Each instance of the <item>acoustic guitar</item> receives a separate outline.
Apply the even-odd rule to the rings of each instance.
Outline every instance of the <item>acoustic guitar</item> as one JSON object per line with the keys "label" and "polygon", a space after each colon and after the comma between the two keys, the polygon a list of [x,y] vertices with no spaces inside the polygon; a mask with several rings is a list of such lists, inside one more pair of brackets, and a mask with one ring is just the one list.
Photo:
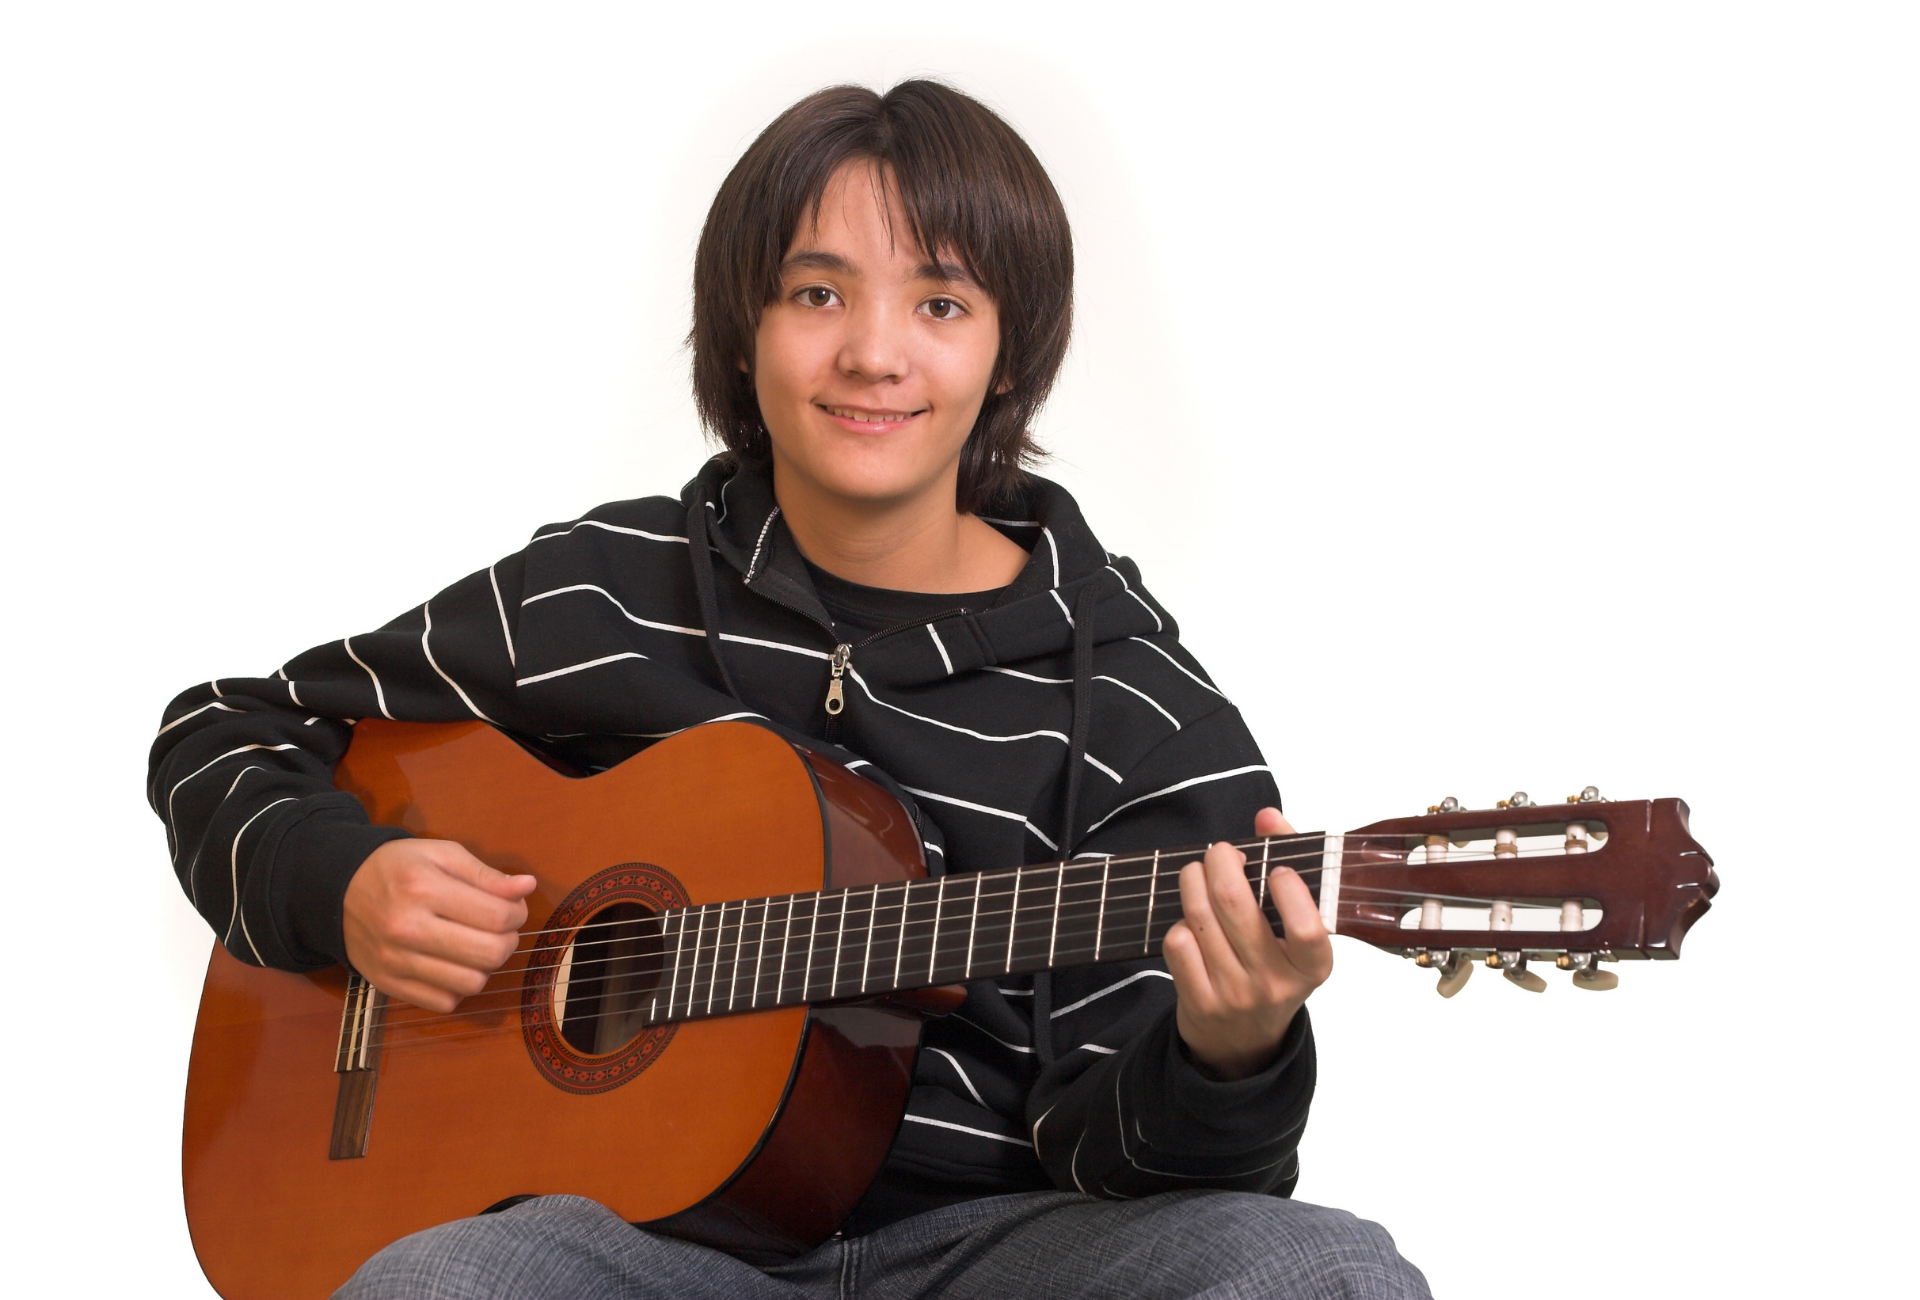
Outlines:
{"label": "acoustic guitar", "polygon": [[[447,1015],[389,1001],[346,968],[298,974],[246,966],[215,945],[194,1033],[183,1136],[183,1180],[192,1241],[211,1284],[227,1298],[324,1296],[395,1238],[527,1195],[573,1192],[662,1231],[760,1258],[800,1254],[831,1235],[875,1177],[902,1119],[923,1018],[958,1004],[962,980],[1153,956],[1180,912],[1176,872],[1203,850],[1171,850],[929,878],[910,814],[876,784],[765,729],[734,721],[690,729],[597,776],[568,777],[484,724],[402,724],[363,720],[336,777],[379,822],[462,843],[495,868],[537,876],[520,948],[484,990]],[[1591,791],[1567,805],[1533,805],[1522,796],[1481,812],[1447,805],[1350,831],[1240,841],[1263,907],[1270,868],[1290,864],[1310,883],[1330,929],[1436,968],[1448,994],[1482,961],[1529,989],[1543,986],[1529,962],[1552,962],[1588,989],[1609,986],[1613,960],[1673,957],[1719,885],[1679,799],[1608,803]]]}

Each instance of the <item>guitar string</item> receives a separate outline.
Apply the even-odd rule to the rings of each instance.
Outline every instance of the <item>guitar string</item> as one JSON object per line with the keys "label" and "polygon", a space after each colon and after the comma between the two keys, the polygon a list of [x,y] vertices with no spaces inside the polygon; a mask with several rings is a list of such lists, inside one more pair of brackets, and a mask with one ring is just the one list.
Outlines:
{"label": "guitar string", "polygon": [[[715,941],[711,946],[693,925],[694,949],[684,955],[691,985],[697,983],[701,974],[737,960],[742,946],[776,947],[774,975],[793,961],[791,948],[808,932],[817,943],[820,939],[813,911],[793,910],[791,924],[786,911],[774,916],[780,902],[789,898],[830,900],[841,890],[740,901],[746,921],[732,921],[731,939],[727,939],[718,904],[708,904],[715,922]],[[923,913],[930,898],[909,899],[895,882],[882,885],[877,907],[871,893],[856,907],[846,908],[846,924],[843,929],[841,911],[828,905],[818,907],[818,920],[842,939],[847,929],[865,933],[852,950],[859,953],[863,944],[868,951],[890,944],[897,948],[899,932],[911,926],[916,933],[907,941],[932,932],[930,916],[905,917],[906,904]],[[1110,883],[1106,906],[1116,928],[1130,923],[1125,910],[1128,904],[1150,896],[1155,891],[1138,889],[1148,878],[1136,876]],[[605,943],[662,937],[650,934],[612,937],[606,940],[588,938],[575,943],[570,978],[584,982],[597,977],[593,967],[618,957],[579,956]],[[1014,912],[1011,908],[972,909],[973,897],[965,894],[952,900],[963,908],[953,916],[967,918],[972,926],[998,932]],[[1395,905],[1406,911],[1418,904],[1409,900],[1414,891],[1371,887],[1349,882],[1343,890],[1343,895],[1370,895],[1355,902],[1399,900]],[[527,964],[512,964],[515,957],[533,955],[539,948],[517,948],[504,965],[489,976],[488,983],[509,981],[531,969]],[[1417,891],[1419,899],[1433,898],[1447,905],[1474,907],[1489,905],[1497,899]],[[490,1012],[478,1002],[489,997],[518,996],[518,987],[483,987],[461,1004],[477,1011]],[[1061,903],[1060,913],[1078,915],[1094,902],[1090,898]],[[1037,913],[1020,913],[1024,924],[1039,925],[1054,911],[1050,905]],[[670,916],[693,922],[699,917],[699,909],[674,909]],[[1086,891],[1101,883],[1096,880],[1073,882],[1064,887]],[[1012,897],[1010,889],[981,895],[981,902]],[[850,901],[872,887],[857,886],[845,892]],[[1177,872],[1164,869],[1153,882],[1155,888]],[[763,904],[759,918],[750,915],[754,902]],[[1177,898],[1174,885],[1169,884],[1165,892],[1168,898]],[[606,925],[637,924],[652,917],[626,922],[611,922]],[[806,983],[811,983],[811,970],[798,972]],[[658,955],[663,969],[669,960],[664,951]],[[1043,886],[1033,891],[1036,896],[1044,896],[1049,891]],[[889,911],[903,913],[891,921],[884,918]],[[1121,884],[1137,887],[1129,890],[1111,888]],[[1405,870],[1415,870],[1424,864],[1410,864]],[[442,1014],[458,1016],[467,1012],[457,1011]],[[1540,906],[1519,902],[1518,907]],[[942,938],[950,933],[943,925]],[[679,981],[674,979],[676,998]],[[688,938],[684,931],[676,939]],[[555,951],[550,945],[544,951]]]}
{"label": "guitar string", "polygon": [[[449,1021],[481,1018],[481,1016],[467,1017],[457,1013],[445,1016],[394,1018],[390,1003],[387,1023],[383,1026],[380,1050],[406,1050],[467,1041],[495,1034],[523,1032],[517,1016],[509,1023],[481,1025],[415,1036],[410,1035],[395,1041],[390,1035],[430,1024],[445,1024]],[[654,1018],[647,1014],[638,1014],[631,1008],[569,1018],[563,1023],[570,1025],[589,1023],[613,1017],[631,1017],[643,1028],[618,1048],[605,1052],[582,1053],[591,1057],[612,1058],[628,1047],[647,1029],[758,1011],[767,1011],[813,1004],[798,999],[763,1006]],[[1513,936],[1512,949],[1558,950],[1564,945],[1524,941],[1529,938],[1544,938],[1562,932],[1548,931],[1477,931],[1476,934]],[[882,998],[891,992],[910,992],[930,985],[916,983],[910,987],[811,1000],[844,1002],[860,998]],[[1094,952],[1092,946],[1075,946],[1056,953],[1056,965],[1071,965]],[[512,1015],[512,1009],[505,1007],[481,1014],[505,1021]],[[1173,923],[1170,919],[1164,927],[1156,924],[1149,931],[1149,942],[1154,942],[1153,931],[1158,929],[1160,942]],[[1488,943],[1456,946],[1496,949],[1506,945]],[[1418,935],[1421,931],[1408,931],[1409,936]]]}
{"label": "guitar string", "polygon": [[[1347,864],[1347,869],[1413,870],[1512,860],[1516,856],[1527,860],[1571,858],[1561,847],[1529,846],[1516,854],[1498,855],[1489,850],[1455,850],[1444,860],[1433,862],[1383,862]],[[1117,855],[1110,858],[1086,857],[1068,861],[1033,864],[1019,868],[1019,873],[1036,875],[1065,867],[1070,869],[1124,866],[1155,861],[1156,854]],[[647,918],[522,931],[521,938],[532,939],[555,934],[583,933],[602,924],[614,926],[648,920],[660,920],[663,934],[667,918],[698,911],[702,904],[687,904],[652,912]],[[1159,853],[1161,879],[1204,857],[1205,848]],[[756,903],[767,897],[776,900],[832,895],[843,890],[871,890],[871,883],[863,885],[723,901]],[[1292,862],[1318,862],[1325,854],[1317,846],[1304,852],[1268,856],[1263,863],[1269,867],[1287,865]],[[1014,868],[997,868],[978,873],[954,873],[945,878],[960,880],[976,874],[995,880],[1012,880]],[[1412,852],[1403,845],[1375,848],[1363,842],[1357,847],[1363,851],[1405,854]],[[907,881],[882,882],[883,890],[906,884],[930,884],[942,877],[928,877]],[[1273,843],[1295,843],[1305,840],[1320,841],[1323,837],[1317,835],[1309,837],[1274,837]],[[1235,848],[1260,847],[1260,840],[1234,843]],[[1303,877],[1317,872],[1320,867],[1294,868]],[[1354,837],[1347,837],[1346,851],[1355,852]],[[703,906],[716,907],[721,900],[712,900]],[[1399,835],[1381,838],[1404,839]]]}
{"label": "guitar string", "polygon": [[[842,979],[839,974],[853,957],[849,952],[836,961],[831,950],[814,953],[812,961],[797,970],[786,969],[793,965],[791,951],[784,951],[776,958],[774,970],[761,972],[757,984],[763,986],[769,978],[791,980],[798,976],[801,988],[811,988],[815,976],[819,976],[826,987],[828,998],[844,997],[837,992]],[[701,1003],[702,974],[707,975],[703,985],[711,991],[713,1000],[719,999],[717,980],[726,977],[736,957],[726,955],[726,949],[753,945],[757,938],[745,938],[733,944],[720,943],[711,948],[702,945],[688,960],[687,999]],[[904,923],[897,921],[886,923],[870,945],[892,953],[904,940],[911,952],[923,938],[927,941],[925,951],[913,953],[916,969],[933,959],[932,931],[929,917]],[[498,1005],[482,1007],[474,1004],[480,999],[491,996],[524,999],[524,984],[492,989],[485,989],[463,1000],[460,1007],[452,1012],[409,1016],[405,1022],[409,1027],[502,1014],[508,1008]],[[1137,893],[1130,897],[1110,898],[1109,912],[1120,910],[1121,914],[1110,919],[1113,930],[1125,934],[1143,919],[1148,920],[1148,944],[1153,943],[1151,932],[1161,925],[1159,908],[1155,906],[1153,918],[1143,918],[1132,906],[1119,909],[1111,905],[1137,903],[1149,895]],[[1073,965],[1072,956],[1093,956],[1105,950],[1110,944],[1103,938],[1094,946],[1063,945],[1056,953],[1056,965]],[[619,959],[591,957],[573,962],[569,979],[585,984],[601,976],[591,968]],[[1489,934],[1540,935],[1568,933],[1554,930],[1470,931],[1452,930],[1438,931],[1405,930],[1409,937],[1422,934]],[[1383,895],[1388,898],[1403,898],[1403,890],[1377,890],[1362,886],[1355,888],[1354,892]],[[1470,906],[1488,902],[1492,900],[1443,895],[1441,901]],[[504,967],[491,977],[506,980],[526,973],[527,967]],[[567,1019],[567,1023],[600,1018],[604,1015],[632,1015],[629,1009]],[[744,1010],[765,1009],[770,1007],[754,1007],[752,1000],[765,990],[757,987],[749,991],[749,1004]],[[674,1001],[680,1000],[678,977],[673,980]],[[893,990],[885,987],[873,991],[872,995],[877,996]],[[1179,918],[1166,918],[1166,929],[1170,928]],[[906,925],[914,926],[914,932],[902,935]],[[1356,906],[1375,901],[1371,899],[1356,900]],[[1110,946],[1121,947],[1123,941],[1115,938]],[[1075,938],[1083,942],[1088,937],[1079,933]],[[971,978],[992,978],[996,976],[983,974]],[[894,988],[909,988],[917,986],[903,984]],[[411,1007],[411,1004],[397,1002],[396,1006]],[[1124,943],[1128,949],[1138,939]],[[657,975],[666,973],[664,969],[653,973]],[[1363,918],[1356,916],[1348,919],[1358,921]],[[678,1019],[704,1017],[674,1017]],[[657,991],[653,1000],[658,1003]],[[958,978],[967,978],[963,972]]]}
{"label": "guitar string", "polygon": [[[884,921],[885,913],[911,907],[922,910],[934,899],[924,896],[912,899],[904,885],[911,883],[925,887],[930,881],[882,882],[877,892],[869,884],[833,890],[706,903],[718,937],[727,923],[720,909],[727,904],[740,903],[740,910],[731,920],[733,940],[722,939],[722,949],[771,942],[771,931],[781,930],[780,943],[786,942],[789,924],[813,928],[817,911],[819,922],[832,926],[836,933],[899,928],[901,920]],[[676,908],[636,918],[522,933],[524,938],[556,934],[574,934],[575,967],[603,959],[580,955],[603,942],[665,940],[667,927],[679,922],[681,927],[672,937],[683,943],[690,928],[696,941],[696,960],[707,960],[713,952],[699,933],[702,921],[700,906]],[[1177,877],[1184,864],[1167,864],[1155,875],[1108,876],[1108,909],[1164,887],[1169,897],[1176,897]],[[972,924],[997,928],[1013,910],[987,905],[1012,897],[1015,890],[997,888],[974,895],[962,886],[952,901],[962,909],[955,916],[968,916]],[[1418,894],[1465,907],[1490,904],[1494,899],[1441,894],[1422,890]],[[1065,882],[1061,889],[1089,893],[1102,883],[1096,877]],[[508,958],[556,951],[558,945],[518,946]],[[602,941],[591,933],[603,928],[612,931],[623,925],[643,928]],[[1061,902],[1061,910],[1084,909],[1095,901],[1090,898],[1076,897]],[[1014,872],[985,873],[980,878],[1000,884],[1011,883]],[[1413,871],[1444,864],[1411,863],[1384,867],[1396,871]],[[503,965],[495,974],[505,978],[524,971],[527,967]],[[797,905],[781,910],[781,903],[797,904],[809,900],[818,900],[815,906],[804,911]],[[1068,864],[1075,867],[1097,867],[1104,864],[1094,858]],[[1029,890],[1036,899],[1050,892],[1045,885]],[[1318,874],[1320,868],[1309,866],[1298,871],[1304,877]],[[1345,890],[1350,894],[1368,887],[1350,881]],[[1058,870],[1057,864],[1034,868],[1035,873]],[[1383,896],[1401,896],[1413,891],[1385,890]],[[832,906],[837,895],[846,897],[843,909]],[[469,997],[485,997],[489,991],[484,987]],[[909,923],[924,924],[929,918],[916,917]],[[1037,915],[1051,914],[1051,906]],[[965,881],[965,874],[950,878]]]}
{"label": "guitar string", "polygon": [[[1015,872],[1034,873],[1058,870],[1063,867],[1098,866],[1104,862],[1109,866],[1177,859],[1184,865],[1186,861],[1199,861],[1211,845],[1167,851],[1119,855],[1108,858],[1094,857],[1025,865],[1018,868],[996,868],[976,873],[951,873],[951,878],[958,879],[973,875],[1011,879]],[[1303,844],[1323,841],[1323,834],[1271,837],[1233,843],[1242,850],[1267,844]],[[591,924],[580,927],[557,927],[550,930],[522,931],[522,936],[530,938],[591,928]],[[1317,860],[1324,855],[1321,849],[1316,848],[1274,861],[1294,860],[1305,861]],[[942,878],[929,876],[911,881],[881,882],[884,889],[908,883],[926,883]],[[657,918],[684,910],[696,910],[700,904],[689,904],[654,913]],[[781,894],[766,896],[776,899],[808,896],[807,890],[793,895]],[[871,884],[850,887],[854,889],[871,889]],[[837,892],[823,889],[822,894]],[[727,901],[761,901],[756,899]]]}

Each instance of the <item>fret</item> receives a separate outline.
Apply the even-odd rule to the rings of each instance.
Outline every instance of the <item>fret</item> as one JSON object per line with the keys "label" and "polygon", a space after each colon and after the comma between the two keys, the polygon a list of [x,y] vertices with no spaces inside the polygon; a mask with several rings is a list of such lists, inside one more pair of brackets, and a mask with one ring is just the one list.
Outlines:
{"label": "fret", "polygon": [[1149,889],[1143,926],[1142,947],[1143,954],[1151,952],[1153,916],[1159,873],[1161,852],[1155,849],[1149,875]]}
{"label": "fret", "polygon": [[783,927],[775,992],[773,998],[773,1005],[779,1006],[784,992],[787,959],[789,954],[794,910],[797,904],[797,896],[789,895],[786,900],[785,918]]}
{"label": "fret", "polygon": [[821,895],[816,893],[809,896],[811,915],[808,943],[803,966],[800,1000],[804,1002],[808,1000],[815,948],[817,940]]}
{"label": "fret", "polygon": [[732,941],[728,946],[728,974],[726,996],[726,1010],[731,1011],[734,1006],[740,968],[746,956],[746,918],[749,902],[741,899],[733,921],[734,933]]}
{"label": "fret", "polygon": [[1013,974],[1045,968],[1055,912],[1050,893],[1042,885],[1036,889],[1021,891],[1015,904],[1010,919],[1008,972]]}
{"label": "fret", "polygon": [[862,955],[860,984],[858,991],[862,993],[866,991],[869,969],[875,942],[875,928],[878,917],[880,884],[876,883],[873,888],[868,914],[868,932]]}
{"label": "fret", "polygon": [[937,960],[939,937],[939,930],[944,903],[944,894],[947,877],[943,874],[937,883],[935,905],[929,949],[927,977],[929,986],[935,982],[934,971]]}
{"label": "fret", "polygon": [[737,933],[730,966],[727,1001],[727,1009],[730,1013],[734,1008],[739,972],[744,954],[746,939],[745,934],[746,914],[750,903],[743,900],[740,914],[736,922]]}
{"label": "fret", "polygon": [[761,900],[762,911],[757,939],[753,979],[750,988],[748,1005],[750,1009],[758,1007],[767,936],[768,936],[770,912],[773,900],[769,898]]}
{"label": "fret", "polygon": [[892,987],[896,988],[924,986],[917,976],[923,961],[919,946],[923,940],[928,943],[928,954],[932,952],[933,936],[932,925],[940,909],[939,881],[921,880],[910,883],[903,899],[903,915],[900,942],[895,961],[895,970]]}
{"label": "fret", "polygon": [[972,975],[974,946],[984,879],[983,873],[974,872],[975,888],[973,904],[969,914],[967,949],[962,975],[962,979],[970,979]]}
{"label": "fret", "polygon": [[975,891],[975,901],[969,919],[969,934],[970,953],[964,967],[967,977],[993,976],[1003,972],[1002,958],[1007,946],[1002,934],[1002,927],[1010,928],[1011,915],[1009,903],[1018,870],[999,870],[982,874]]}
{"label": "fret", "polygon": [[1258,892],[1258,905],[1264,913],[1266,906],[1266,895],[1271,869],[1269,865],[1272,837],[1264,837],[1261,843],[1261,851]]}
{"label": "fret", "polygon": [[674,915],[678,917],[680,922],[676,936],[674,964],[669,987],[669,997],[666,1015],[669,1020],[673,1019],[673,1014],[682,962],[687,913],[686,909],[675,909]]}
{"label": "fret", "polygon": [[1008,938],[1004,968],[1010,972],[1014,970],[1014,947],[1018,924],[1018,910],[1020,898],[1021,879],[1024,868],[1017,868],[1014,877],[1014,885],[1008,915]]}
{"label": "fret", "polygon": [[1100,960],[1104,934],[1109,875],[1111,866],[1111,856],[1103,860],[1093,956],[1093,961],[1097,964]]}
{"label": "fret", "polygon": [[968,894],[963,878],[949,888],[955,897],[945,903],[936,920],[935,933],[938,957],[929,961],[928,979],[931,984],[942,984],[967,979],[968,947],[973,931],[976,904],[974,899],[980,891],[977,872],[972,894]]}
{"label": "fret", "polygon": [[724,952],[724,928],[727,903],[723,901],[720,905],[715,924],[715,936],[713,960],[711,966],[706,1003],[706,1013],[711,1014],[713,1010],[713,1003],[718,988],[720,967]]}
{"label": "fret", "polygon": [[1054,965],[1059,930],[1060,906],[1066,878],[1066,863],[1055,868],[1056,883],[1053,902],[1046,963],[1049,969]]}
{"label": "fret", "polygon": [[[1147,919],[1149,942],[1157,952],[1160,948],[1167,933],[1180,918],[1183,912],[1179,888],[1180,872],[1186,863],[1177,862],[1163,867],[1167,887],[1152,903]],[[1156,872],[1156,882],[1161,873]],[[1190,855],[1188,861],[1195,860]]]}
{"label": "fret", "polygon": [[701,953],[707,920],[707,905],[702,904],[699,909],[699,915],[694,944],[689,964],[688,996],[685,1011],[688,1016],[693,1015],[699,1002],[698,985],[702,966]]}
{"label": "fret", "polygon": [[[737,1006],[748,1011],[754,1007],[760,972],[761,950],[764,946],[766,899],[759,899],[743,904],[740,926],[739,960],[735,973]],[[750,941],[748,931],[748,916],[756,904],[760,910],[760,917]],[[754,943],[754,951],[749,954],[748,943]]]}
{"label": "fret", "polygon": [[1110,859],[1061,864],[1055,923],[1057,938],[1055,948],[1049,955],[1049,966],[1073,966],[1093,960],[1104,924],[1106,880],[1110,871]]}
{"label": "fret", "polygon": [[[653,995],[649,1002],[647,1020],[650,1025],[660,1023],[657,975]],[[662,951],[664,951],[664,934],[666,923],[666,915],[663,911],[660,915],[662,930]]]}
{"label": "fret", "polygon": [[839,913],[828,994],[829,999],[836,997],[840,973],[841,957],[844,943],[847,912],[851,890],[841,890]]}
{"label": "fret", "polygon": [[903,884],[900,906],[901,912],[896,940],[894,968],[889,988],[898,988],[900,983],[900,973],[904,960],[907,943],[907,928],[912,882]]}

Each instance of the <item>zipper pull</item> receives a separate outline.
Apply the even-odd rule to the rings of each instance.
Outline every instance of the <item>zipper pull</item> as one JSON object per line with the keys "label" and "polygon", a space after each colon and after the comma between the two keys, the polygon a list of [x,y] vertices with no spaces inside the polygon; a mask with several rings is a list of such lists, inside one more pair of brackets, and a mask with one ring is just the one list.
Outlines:
{"label": "zipper pull", "polygon": [[844,709],[843,683],[842,678],[849,665],[852,646],[842,643],[835,646],[830,661],[831,678],[825,701],[825,710],[830,715],[838,715]]}

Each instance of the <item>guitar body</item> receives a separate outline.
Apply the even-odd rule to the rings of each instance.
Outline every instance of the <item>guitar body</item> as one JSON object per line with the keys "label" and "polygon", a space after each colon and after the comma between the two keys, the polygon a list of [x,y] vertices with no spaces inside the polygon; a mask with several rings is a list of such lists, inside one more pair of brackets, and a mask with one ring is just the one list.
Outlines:
{"label": "guitar body", "polygon": [[[753,1257],[792,1256],[828,1237],[877,1174],[905,1108],[922,1016],[909,1006],[881,1001],[822,1007],[791,1006],[652,1027],[614,1052],[584,1055],[557,1040],[551,970],[544,985],[523,973],[499,978],[451,1018],[398,1004],[385,1008],[362,1148],[341,1156],[343,1008],[350,988],[343,968],[298,975],[244,965],[215,945],[193,1040],[183,1140],[183,1182],[194,1247],[213,1286],[226,1298],[326,1296],[372,1254],[398,1238],[519,1196],[570,1192],[604,1203],[624,1218]],[[428,725],[362,721],[336,778],[378,822],[461,843],[495,868],[537,876],[526,932],[578,925],[615,900],[655,909],[924,877],[920,840],[904,809],[877,786],[748,723],[720,723],[682,732],[599,776],[567,778],[482,723]]]}

